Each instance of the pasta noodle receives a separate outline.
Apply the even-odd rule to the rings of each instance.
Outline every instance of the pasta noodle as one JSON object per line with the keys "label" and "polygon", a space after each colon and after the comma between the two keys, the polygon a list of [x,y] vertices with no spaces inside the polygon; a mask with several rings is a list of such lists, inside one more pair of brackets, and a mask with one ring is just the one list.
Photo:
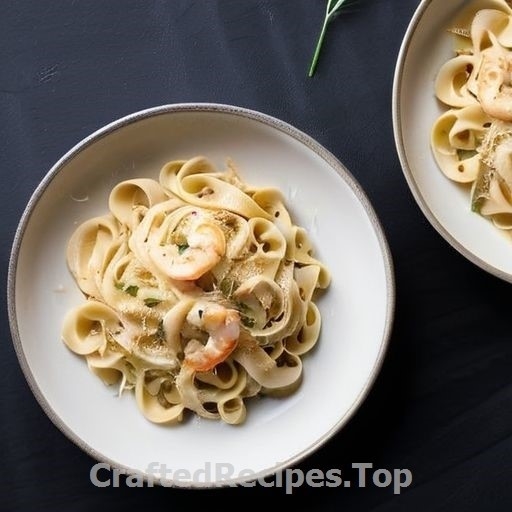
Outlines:
{"label": "pasta noodle", "polygon": [[431,134],[431,146],[436,162],[442,171],[450,180],[470,185],[471,209],[492,221],[497,228],[512,230],[512,9],[506,0],[478,0],[470,3],[458,16],[451,31],[454,38],[455,56],[443,64],[436,78],[435,95],[447,108],[434,123]]}
{"label": "pasta noodle", "polygon": [[63,323],[62,340],[70,350],[86,359],[90,370],[108,385],[117,384],[120,393],[131,388],[141,412],[150,422],[172,424],[182,421],[189,410],[204,418],[218,419],[230,424],[241,424],[246,418],[246,399],[260,395],[286,395],[294,392],[300,384],[303,370],[301,357],[315,346],[320,334],[321,316],[315,302],[316,290],[328,288],[331,279],[328,268],[313,256],[313,248],[304,229],[293,223],[281,193],[277,189],[252,187],[243,182],[231,162],[224,171],[218,171],[207,158],[200,156],[187,160],[171,161],[162,168],[158,179],[130,179],[117,184],[109,194],[108,213],[85,221],[73,232],[67,247],[67,264],[86,300],[67,313]]}

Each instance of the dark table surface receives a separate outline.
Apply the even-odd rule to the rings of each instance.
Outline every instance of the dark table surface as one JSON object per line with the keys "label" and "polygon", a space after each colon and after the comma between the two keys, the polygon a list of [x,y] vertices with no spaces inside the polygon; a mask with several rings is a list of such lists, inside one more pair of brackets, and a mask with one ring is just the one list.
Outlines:
{"label": "dark table surface", "polygon": [[177,102],[219,102],[251,108],[278,117],[311,135],[344,162],[365,190],[380,219],[391,248],[396,274],[396,316],[386,360],[372,391],[350,423],[327,444],[300,464],[301,470],[339,468],[350,472],[352,463],[371,462],[374,468],[409,468],[414,482],[400,494],[371,484],[363,488],[315,488],[305,485],[287,497],[283,489],[243,488],[200,491],[154,488],[98,488],[91,484],[88,473],[95,461],[66,438],[47,418],[29,390],[13,350],[5,306],[3,312],[0,353],[1,420],[0,450],[3,469],[0,481],[0,509],[88,510],[100,503],[115,511],[131,506],[154,507],[158,501],[171,508],[186,499],[188,505],[243,503],[270,504],[283,497],[320,510],[509,511],[512,505],[512,358],[510,285],[465,261],[426,221],[408,189],[395,150],[391,112],[393,73],[401,41],[419,0],[362,0],[357,8],[336,19],[329,28],[316,75],[308,79],[307,71],[324,13],[324,0],[76,0],[64,2],[21,0],[0,2],[0,155],[2,183],[0,189],[2,278],[6,281],[10,249],[18,221],[32,192],[55,161],[74,144],[101,126],[124,115],[148,107]]}

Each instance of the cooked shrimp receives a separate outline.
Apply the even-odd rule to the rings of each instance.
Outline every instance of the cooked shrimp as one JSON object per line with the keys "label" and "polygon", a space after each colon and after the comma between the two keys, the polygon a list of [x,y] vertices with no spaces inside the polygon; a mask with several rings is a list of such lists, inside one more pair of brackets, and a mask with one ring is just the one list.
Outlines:
{"label": "cooked shrimp", "polygon": [[199,220],[191,224],[184,235],[186,239],[186,243],[177,247],[176,252],[168,269],[168,275],[175,280],[188,281],[197,279],[210,270],[219,262],[225,253],[226,247],[225,237],[221,229],[216,225],[212,223]]}
{"label": "cooked shrimp", "polygon": [[512,56],[507,50],[494,46],[483,51],[481,65],[477,79],[478,91],[478,98],[484,111],[489,115],[495,118],[505,121],[512,121]]}
{"label": "cooked shrimp", "polygon": [[227,358],[236,347],[240,333],[240,316],[237,310],[227,308],[213,302],[198,302],[190,311],[187,316],[187,321],[192,325],[208,333],[209,337],[205,345],[189,342],[185,351],[185,357],[184,364],[196,371],[202,372],[210,370]]}

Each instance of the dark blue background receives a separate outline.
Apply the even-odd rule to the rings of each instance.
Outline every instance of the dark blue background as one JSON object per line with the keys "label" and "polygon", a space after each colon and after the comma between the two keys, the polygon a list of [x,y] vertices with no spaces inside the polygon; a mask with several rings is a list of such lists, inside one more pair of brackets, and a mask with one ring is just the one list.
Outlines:
{"label": "dark blue background", "polygon": [[[315,138],[345,163],[369,196],[386,232],[395,263],[397,294],[395,325],[385,363],[370,395],[348,426],[300,466],[303,470],[341,468],[349,475],[352,462],[372,462],[375,468],[409,468],[415,477],[412,486],[396,497],[390,488],[298,488],[293,494],[305,505],[320,510],[393,511],[509,511],[512,504],[511,286],[467,262],[439,236],[421,214],[408,189],[395,151],[391,115],[392,80],[400,43],[419,0],[361,0],[358,7],[335,20],[329,29],[316,75],[308,79],[307,71],[325,9],[324,0],[78,0],[68,1],[0,1],[0,226],[2,282],[6,282],[10,248],[19,219],[32,192],[53,163],[74,144],[106,123],[134,111],[166,103],[203,101],[236,104],[281,118]],[[2,468],[0,479],[0,509],[88,510],[102,503],[112,511],[138,506],[150,509],[160,502],[171,508],[195,505],[241,507],[251,502],[266,506],[285,496],[283,489],[228,489],[204,491],[165,489],[96,488],[89,482],[89,471],[94,461],[63,436],[45,415],[28,389],[13,349],[4,306],[0,351],[0,449]]]}

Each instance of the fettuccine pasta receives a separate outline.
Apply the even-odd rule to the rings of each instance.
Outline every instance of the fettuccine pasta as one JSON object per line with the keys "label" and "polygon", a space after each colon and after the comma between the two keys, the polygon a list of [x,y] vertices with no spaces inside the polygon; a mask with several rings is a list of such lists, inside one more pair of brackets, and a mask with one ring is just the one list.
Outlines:
{"label": "fettuccine pasta", "polygon": [[444,174],[453,181],[471,185],[471,209],[492,220],[497,228],[512,230],[512,9],[506,0],[478,0],[470,3],[459,15],[451,29],[455,45],[455,55],[440,68],[435,84],[435,95],[447,108],[434,123],[431,134],[431,146],[437,163]]}
{"label": "fettuccine pasta", "polygon": [[89,369],[108,385],[118,385],[119,393],[132,388],[140,411],[152,422],[172,424],[183,420],[187,410],[205,418],[218,419],[230,424],[241,424],[246,418],[246,399],[259,395],[285,395],[296,391],[303,377],[302,356],[311,350],[319,338],[322,317],[315,303],[315,291],[329,287],[329,270],[313,256],[313,248],[305,230],[293,223],[281,193],[273,188],[255,188],[244,183],[231,163],[221,172],[207,159],[200,156],[192,159],[168,162],[161,170],[157,180],[143,178],[124,181],[112,188],[108,203],[108,213],[83,222],[73,233],[67,248],[68,267],[87,300],[68,313],[63,323],[62,338],[68,349],[86,358]]}

